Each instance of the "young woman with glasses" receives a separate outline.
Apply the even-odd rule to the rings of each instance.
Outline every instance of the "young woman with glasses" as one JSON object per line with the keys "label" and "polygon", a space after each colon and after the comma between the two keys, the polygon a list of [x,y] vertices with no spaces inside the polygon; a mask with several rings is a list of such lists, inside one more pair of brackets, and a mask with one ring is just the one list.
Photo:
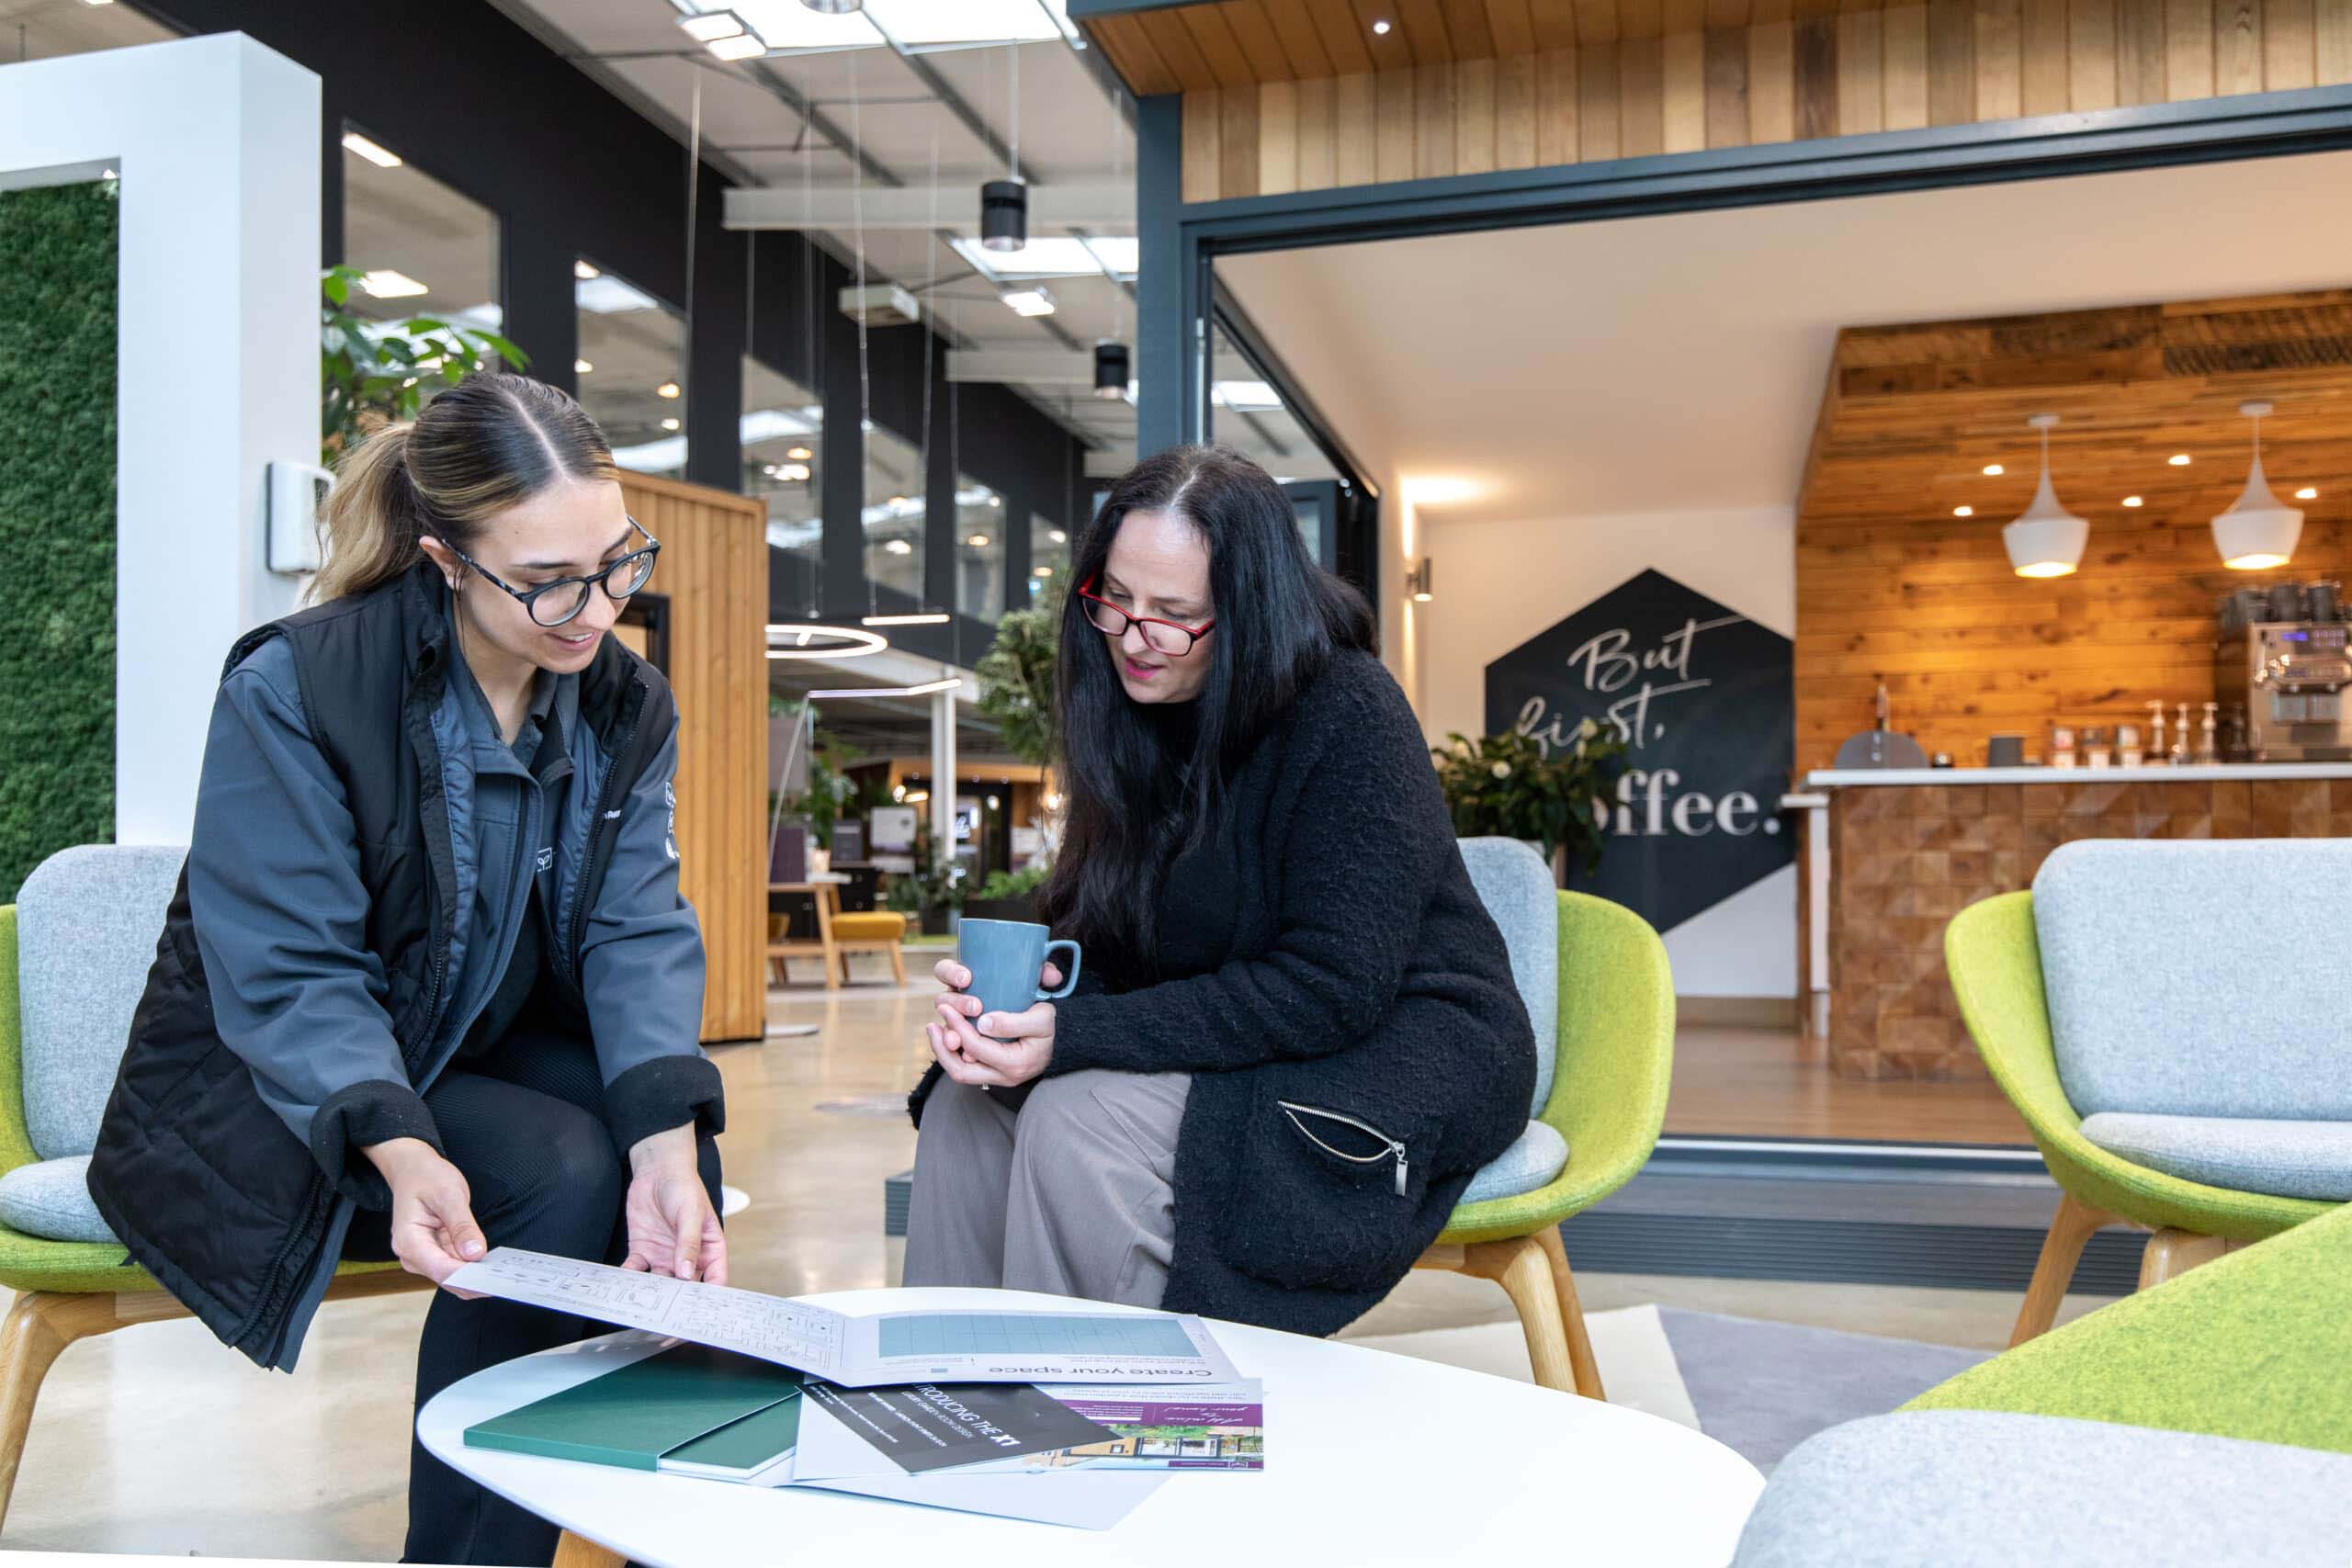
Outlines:
{"label": "young woman with glasses", "polygon": [[[723,1283],[728,1253],[718,1213],[722,1086],[697,1043],[705,961],[695,914],[680,897],[673,817],[677,712],[663,677],[606,633],[651,574],[659,544],[627,513],[608,444],[572,398],[521,376],[477,375],[350,452],[326,505],[327,557],[310,609],[252,632],[231,651],[210,724],[189,855],[93,1159],[92,1194],[132,1254],[225,1339],[266,1366],[288,1367],[338,1260],[393,1260],[435,1281],[503,1245]],[[555,1529],[466,1480],[413,1447],[407,1561],[546,1563]],[[445,1290],[426,1311],[415,1372],[419,1404],[470,1371],[581,1337],[583,1320]]]}
{"label": "young woman with glasses", "polygon": [[960,964],[937,965],[947,993],[925,1030],[934,1063],[912,1100],[921,1130],[905,1262],[908,1283],[1001,1286],[1180,1310],[1317,1334],[1332,1333],[1379,1300],[1442,1228],[1473,1174],[1521,1134],[1535,1071],[1532,1037],[1498,931],[1471,886],[1416,716],[1377,657],[1373,615],[1362,597],[1309,558],[1282,489],[1252,462],[1221,448],[1190,447],[1151,457],[1119,480],[1078,547],[1061,631],[1057,696],[1068,818],[1039,918],[1084,945],[1080,983],[1068,1000],[985,1014]]}

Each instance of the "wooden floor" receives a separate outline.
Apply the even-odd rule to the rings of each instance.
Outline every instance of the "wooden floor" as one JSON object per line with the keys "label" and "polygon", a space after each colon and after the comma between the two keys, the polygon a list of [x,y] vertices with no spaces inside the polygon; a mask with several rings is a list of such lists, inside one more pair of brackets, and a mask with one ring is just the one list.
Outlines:
{"label": "wooden floor", "polygon": [[1800,1030],[1687,1024],[1678,1030],[1673,1080],[1664,1127],[1668,1134],[2023,1145],[2030,1141],[2025,1127],[1997,1087],[1987,1081],[1944,1082],[1838,1078],[1831,1074],[1818,1041],[1808,1042]]}

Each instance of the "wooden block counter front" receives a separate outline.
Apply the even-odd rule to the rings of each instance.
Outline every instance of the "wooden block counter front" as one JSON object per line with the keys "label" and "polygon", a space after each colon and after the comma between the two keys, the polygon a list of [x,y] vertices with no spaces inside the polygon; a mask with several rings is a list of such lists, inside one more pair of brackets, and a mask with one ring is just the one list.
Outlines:
{"label": "wooden block counter front", "polygon": [[1809,783],[1829,790],[1828,1006],[1820,1022],[1832,1067],[1839,1076],[1870,1078],[1979,1079],[1985,1070],[1959,1015],[1942,958],[1943,930],[1954,913],[1983,897],[2029,887],[2042,861],[2061,843],[2086,838],[2199,839],[2352,837],[2352,767],[2293,770],[2342,775],[2284,777],[2253,767],[2186,771],[2134,770],[2130,774],[2047,773],[2038,782],[2014,782],[2018,770],[1946,771],[1947,783],[1838,784],[1851,774],[1815,773]]}

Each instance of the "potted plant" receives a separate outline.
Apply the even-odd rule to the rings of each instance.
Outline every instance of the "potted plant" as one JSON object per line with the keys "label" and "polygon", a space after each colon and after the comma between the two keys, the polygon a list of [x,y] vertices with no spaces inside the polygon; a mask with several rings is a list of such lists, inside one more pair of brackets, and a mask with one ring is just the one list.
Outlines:
{"label": "potted plant", "polygon": [[919,823],[912,852],[915,870],[895,875],[884,896],[888,908],[919,917],[919,929],[927,935],[953,934],[964,897],[962,867],[955,864],[952,856],[943,859],[934,854],[928,823]]}
{"label": "potted plant", "polygon": [[1571,746],[1554,755],[1542,741],[1514,731],[1471,740],[1457,733],[1450,736],[1451,747],[1431,750],[1458,836],[1506,836],[1534,843],[1554,865],[1555,877],[1565,886],[1570,867],[1580,863],[1587,874],[1597,866],[1605,840],[1608,793],[1623,762],[1625,747],[1617,733],[1587,717]]}
{"label": "potted plant", "polygon": [[961,912],[965,918],[1025,921],[1035,921],[1035,895],[1046,878],[1050,868],[1036,863],[1018,872],[991,871],[977,890],[965,899]]}
{"label": "potted plant", "polygon": [[1041,768],[1052,765],[1057,751],[1054,682],[1063,592],[1057,585],[1041,607],[1008,612],[1000,618],[991,648],[974,665],[980,686],[979,707],[1000,724],[1003,746],[1018,759]]}
{"label": "potted plant", "polygon": [[322,273],[322,364],[325,391],[322,435],[322,464],[329,468],[376,428],[416,417],[428,386],[454,386],[469,373],[501,361],[517,369],[529,362],[520,348],[498,333],[424,315],[389,322],[365,319],[347,310],[351,290],[364,276],[362,269],[340,265]]}

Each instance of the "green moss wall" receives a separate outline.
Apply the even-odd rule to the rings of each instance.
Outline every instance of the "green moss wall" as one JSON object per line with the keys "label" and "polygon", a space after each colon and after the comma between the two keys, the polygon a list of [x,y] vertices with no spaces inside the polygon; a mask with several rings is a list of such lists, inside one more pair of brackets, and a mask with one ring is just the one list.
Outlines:
{"label": "green moss wall", "polygon": [[25,875],[56,849],[113,840],[116,522],[115,518],[118,209],[111,186],[94,184],[0,192],[0,903],[12,902]]}

